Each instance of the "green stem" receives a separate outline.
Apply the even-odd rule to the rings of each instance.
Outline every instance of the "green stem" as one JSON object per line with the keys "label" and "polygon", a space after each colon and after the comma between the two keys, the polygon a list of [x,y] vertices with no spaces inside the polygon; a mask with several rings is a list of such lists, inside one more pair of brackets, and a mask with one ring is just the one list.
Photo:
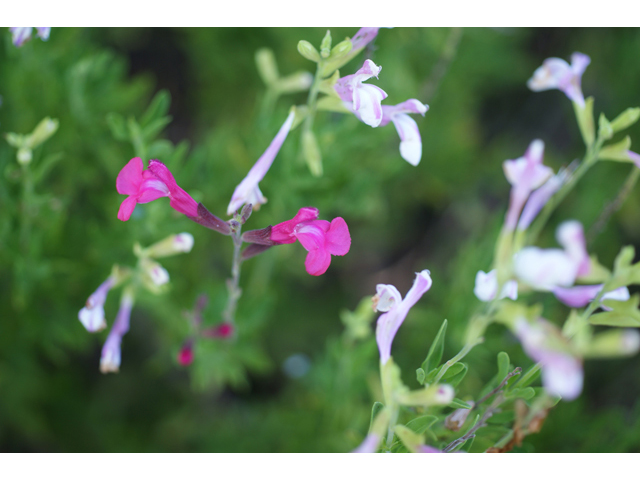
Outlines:
{"label": "green stem", "polygon": [[600,149],[604,140],[599,137],[594,146],[588,150],[583,160],[579,166],[567,181],[553,197],[549,200],[536,219],[530,228],[526,243],[530,245],[534,243],[551,215],[559,204],[568,194],[587,171],[597,162]]}
{"label": "green stem", "polygon": [[436,385],[444,375],[448,369],[467,355],[473,348],[484,340],[482,338],[473,343],[467,343],[458,354],[446,362],[440,370],[432,383]]}
{"label": "green stem", "polygon": [[239,286],[240,273],[240,269],[242,261],[241,256],[241,247],[243,242],[241,236],[241,223],[234,221],[231,222],[232,234],[232,238],[234,246],[233,263],[232,261],[231,278],[227,279],[228,299],[226,307],[222,315],[225,322],[231,324],[235,324],[235,314],[239,298],[241,297],[242,291]]}
{"label": "green stem", "polygon": [[588,243],[591,243],[598,234],[603,230],[607,223],[609,218],[617,211],[621,208],[629,194],[631,193],[640,176],[640,169],[634,165],[630,173],[614,201],[608,204],[601,213],[597,220],[590,229],[587,236]]}

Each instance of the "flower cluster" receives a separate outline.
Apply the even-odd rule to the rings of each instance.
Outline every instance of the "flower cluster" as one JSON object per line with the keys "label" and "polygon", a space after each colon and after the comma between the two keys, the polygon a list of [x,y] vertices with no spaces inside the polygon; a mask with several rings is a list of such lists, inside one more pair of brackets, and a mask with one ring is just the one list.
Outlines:
{"label": "flower cluster", "polygon": [[[12,35],[12,42],[16,47],[20,47],[27,41],[31,38],[33,27],[10,27],[9,29]],[[43,40],[43,41],[47,41],[50,35],[51,27],[35,27],[37,32],[37,36]]]}

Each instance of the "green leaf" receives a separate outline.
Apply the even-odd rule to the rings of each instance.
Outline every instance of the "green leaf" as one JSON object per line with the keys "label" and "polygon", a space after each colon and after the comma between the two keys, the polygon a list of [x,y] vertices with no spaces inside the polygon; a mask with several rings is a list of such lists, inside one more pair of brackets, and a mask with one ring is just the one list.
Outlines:
{"label": "green leaf", "polygon": [[585,100],[585,106],[582,107],[575,102],[573,102],[575,113],[582,136],[586,146],[589,147],[593,144],[595,136],[595,130],[593,112],[594,97],[590,97]]}
{"label": "green leaf", "polygon": [[373,427],[374,423],[374,422],[379,413],[383,410],[384,406],[381,402],[375,402],[372,408],[370,422],[369,431],[370,433]]}
{"label": "green leaf", "polygon": [[628,108],[614,119],[611,123],[611,127],[614,133],[625,129],[637,122],[640,117],[640,108],[636,107],[637,108]]}
{"label": "green leaf", "polygon": [[109,128],[113,136],[116,140],[125,141],[129,140],[129,136],[124,117],[118,113],[113,112],[106,114],[106,121]]}
{"label": "green leaf", "polygon": [[497,356],[498,373],[497,375],[498,379],[498,383],[502,381],[508,374],[510,370],[510,360],[508,354],[505,352],[500,352]]}
{"label": "green leaf", "polygon": [[468,367],[465,363],[457,362],[449,368],[442,378],[442,382],[450,385],[455,387],[463,380],[466,375],[468,371]]}
{"label": "green leaf", "polygon": [[601,113],[599,119],[599,125],[598,136],[603,139],[607,140],[611,138],[614,132],[612,126],[603,113]]}
{"label": "green leaf", "polygon": [[457,398],[455,398],[450,402],[451,403],[447,406],[455,409],[460,408],[469,409],[473,408],[469,404]]}
{"label": "green leaf", "polygon": [[623,162],[627,162],[631,163],[632,161],[627,152],[631,147],[631,140],[629,136],[627,136],[621,141],[614,144],[603,147],[600,151],[598,155],[598,159],[602,160],[606,160]]}
{"label": "green leaf", "polygon": [[640,262],[633,265],[632,264],[635,254],[635,250],[633,246],[624,246],[614,261],[614,271],[611,279],[607,281],[605,287],[607,291],[611,291],[623,286],[626,286],[632,284],[640,284]]}
{"label": "green leaf", "polygon": [[520,398],[527,400],[532,399],[535,395],[535,390],[531,387],[522,388],[516,387],[504,393],[505,399]]}
{"label": "green leaf", "polygon": [[142,128],[142,135],[145,141],[149,142],[155,138],[172,120],[172,116],[164,116],[151,121],[147,125]]}
{"label": "green leaf", "polygon": [[601,325],[621,327],[640,327],[640,311],[637,309],[640,302],[640,294],[635,294],[628,300],[623,302],[619,301],[605,300],[602,304],[614,310],[592,315],[589,319],[589,323],[593,325]]}
{"label": "green leaf", "polygon": [[424,385],[425,381],[425,373],[423,369],[422,368],[418,368],[416,371],[417,381],[422,385]]}
{"label": "green leaf", "polygon": [[422,434],[434,424],[438,421],[438,417],[433,415],[425,415],[416,418],[407,423],[406,426],[418,434]]}
{"label": "green leaf", "polygon": [[520,375],[520,379],[515,385],[519,388],[523,388],[528,386],[540,376],[541,370],[539,364],[535,364],[527,370],[524,374]]}
{"label": "green leaf", "polygon": [[426,372],[430,372],[440,364],[444,349],[444,341],[447,325],[447,320],[445,319],[442,324],[430,348],[427,356],[420,367]]}
{"label": "green leaf", "polygon": [[140,119],[140,126],[144,128],[146,126],[152,121],[164,116],[168,113],[171,100],[170,93],[166,90],[161,90],[155,95],[146,111]]}
{"label": "green leaf", "polygon": [[172,154],[169,158],[168,163],[171,165],[177,165],[181,164],[184,160],[189,150],[190,146],[190,142],[186,139],[179,142],[175,147]]}

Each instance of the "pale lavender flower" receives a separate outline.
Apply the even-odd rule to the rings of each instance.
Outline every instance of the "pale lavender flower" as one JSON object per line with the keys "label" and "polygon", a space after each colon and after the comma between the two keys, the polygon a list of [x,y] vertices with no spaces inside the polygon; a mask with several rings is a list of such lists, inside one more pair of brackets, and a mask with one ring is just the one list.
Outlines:
{"label": "pale lavender flower", "polygon": [[102,350],[100,364],[100,371],[103,373],[114,372],[118,372],[121,361],[121,344],[122,338],[129,330],[130,315],[134,300],[133,296],[128,293],[124,293],[122,297],[118,314],[105,343]]}
{"label": "pale lavender flower", "polygon": [[581,277],[589,274],[590,270],[590,259],[587,251],[583,228],[580,222],[574,220],[564,222],[559,226],[556,232],[556,237],[559,244],[563,246],[567,254],[577,265],[576,277]]}
{"label": "pale lavender flower", "polygon": [[[13,43],[16,47],[21,47],[26,41],[30,39],[32,32],[33,27],[10,27],[9,29],[12,35],[12,39]],[[36,27],[37,35],[44,41],[48,40],[50,33],[51,27]]]}
{"label": "pale lavender flower", "polygon": [[420,445],[417,450],[416,453],[444,453],[443,451],[434,447],[427,445]]}
{"label": "pale lavender flower", "polygon": [[295,116],[295,112],[291,111],[286,120],[273,140],[267,149],[256,162],[247,175],[235,189],[226,213],[231,215],[245,204],[252,204],[255,209],[259,208],[259,205],[266,203],[267,199],[263,195],[258,186],[258,184],[264,177],[268,171],[288,134]]}
{"label": "pale lavender flower", "polygon": [[515,324],[515,334],[521,342],[525,353],[535,361],[541,363],[543,385],[549,393],[560,396],[565,400],[572,400],[578,397],[582,390],[583,384],[583,372],[581,360],[572,355],[562,348],[563,340],[560,333],[554,325],[543,319],[539,319],[532,324],[520,317]]}
{"label": "pale lavender flower", "polygon": [[[556,298],[566,305],[575,308],[579,308],[587,306],[592,301],[593,301],[602,289],[604,284],[588,285],[576,286],[568,288],[558,287],[553,288],[552,291]],[[629,300],[630,294],[627,287],[621,287],[612,291],[606,293],[601,297],[601,302],[606,300],[623,301]],[[612,309],[601,304],[600,307],[604,310],[610,310]]]}
{"label": "pale lavender flower", "polygon": [[379,445],[382,439],[381,436],[374,432],[367,435],[363,441],[357,448],[352,451],[352,453],[376,453],[379,447]]}
{"label": "pale lavender flower", "polygon": [[576,279],[589,273],[590,269],[590,260],[587,252],[582,225],[576,221],[567,221],[559,226],[557,232],[557,240],[565,249],[541,249],[537,247],[525,247],[514,256],[514,272],[517,277],[537,290],[550,291],[557,287],[569,287],[573,285]]}
{"label": "pale lavender flower", "polygon": [[388,96],[382,89],[374,85],[364,84],[363,82],[373,77],[378,77],[382,67],[376,66],[372,60],[367,59],[359,70],[354,74],[340,78],[335,85],[334,88],[345,105],[350,110],[364,123],[373,127],[380,126],[383,116],[381,101]]}
{"label": "pale lavender flower", "polygon": [[115,281],[110,275],[88,299],[85,306],[79,311],[78,318],[86,329],[90,332],[96,332],[106,328],[104,309],[104,304],[109,291],[113,286]]}
{"label": "pale lavender flower", "polygon": [[505,221],[505,227],[511,231],[515,229],[521,211],[530,194],[546,182],[553,174],[553,169],[542,164],[544,149],[544,143],[540,140],[534,140],[528,148],[523,157],[513,160],[507,160],[503,163],[503,167],[506,178],[512,186],[510,197],[510,202]]}
{"label": "pale lavender flower", "polygon": [[585,103],[583,94],[581,88],[581,78],[586,68],[590,64],[590,59],[587,55],[577,52],[572,54],[570,66],[565,60],[558,58],[549,58],[544,61],[542,66],[535,71],[531,79],[527,82],[527,86],[534,91],[540,91],[552,89],[558,89],[565,93],[569,99],[584,108]]}
{"label": "pale lavender flower", "polygon": [[568,177],[567,170],[561,169],[558,173],[550,178],[540,187],[533,192],[530,196],[524,207],[517,226],[519,230],[526,230],[541,210],[565,182]]}
{"label": "pale lavender flower", "polygon": [[[474,293],[479,300],[486,302],[493,300],[497,293],[498,287],[497,272],[495,269],[487,273],[478,270],[475,281]],[[500,299],[505,298],[509,298],[513,300],[517,300],[518,285],[515,280],[509,280],[504,284],[500,294]]]}
{"label": "pale lavender flower", "polygon": [[403,300],[397,289],[392,285],[379,284],[376,288],[378,293],[374,298],[374,309],[385,313],[378,318],[376,332],[376,339],[380,354],[382,364],[386,364],[390,357],[391,353],[391,346],[396,333],[406,317],[409,311],[421,297],[425,292],[429,290],[432,284],[429,270],[424,270],[416,274],[416,278],[411,288]]}
{"label": "pale lavender flower", "polygon": [[380,27],[361,27],[351,40],[352,44],[352,52],[357,51],[362,49],[372,41],[374,40],[378,33]]}
{"label": "pale lavender flower", "polygon": [[392,120],[400,137],[400,152],[402,157],[407,161],[414,166],[418,165],[421,159],[422,151],[422,145],[420,132],[416,123],[408,114],[413,113],[424,116],[429,107],[414,98],[393,106],[382,105],[383,116],[379,126],[385,126]]}

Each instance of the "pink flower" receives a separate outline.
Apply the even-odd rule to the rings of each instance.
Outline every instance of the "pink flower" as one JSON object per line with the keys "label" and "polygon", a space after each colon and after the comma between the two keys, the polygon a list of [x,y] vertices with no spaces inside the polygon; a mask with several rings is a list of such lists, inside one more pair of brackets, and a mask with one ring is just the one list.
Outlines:
{"label": "pink flower", "polygon": [[407,114],[411,113],[420,114],[424,116],[429,107],[414,98],[393,106],[382,105],[383,118],[378,126],[385,126],[392,120],[400,137],[400,150],[401,156],[413,166],[417,166],[421,160],[422,150],[422,145],[420,133],[416,122]]}
{"label": "pink flower", "polygon": [[130,294],[124,293],[122,297],[119,310],[115,321],[102,349],[100,365],[100,371],[103,373],[114,372],[118,372],[121,361],[121,349],[120,349],[122,338],[129,330],[130,315],[134,300]]}
{"label": "pink flower", "polygon": [[235,330],[234,325],[226,322],[215,326],[202,330],[201,334],[205,337],[210,338],[225,339],[229,338],[234,334]]}
{"label": "pink flower", "polygon": [[552,89],[558,89],[562,91],[574,102],[584,108],[585,103],[583,94],[581,90],[581,78],[586,68],[590,63],[590,59],[587,55],[577,52],[572,54],[570,66],[565,60],[558,58],[549,58],[544,61],[542,66],[535,71],[531,79],[527,82],[527,86],[534,91],[540,91]]}
{"label": "pink flower", "polygon": [[534,140],[528,148],[523,157],[513,160],[507,160],[503,163],[503,167],[506,178],[512,186],[510,198],[510,203],[505,222],[505,227],[509,230],[514,230],[523,207],[529,196],[533,191],[545,183],[553,174],[552,169],[542,164],[544,149],[544,143],[540,140]]}
{"label": "pink flower", "polygon": [[123,201],[118,212],[118,218],[123,221],[128,221],[137,203],[147,203],[162,197],[170,197],[170,206],[179,212],[191,217],[198,217],[198,204],[188,193],[178,186],[172,174],[164,164],[156,160],[150,160],[148,170],[143,170],[143,163],[139,156],[131,159],[119,173],[116,182],[117,192],[129,196]]}
{"label": "pink flower", "polygon": [[391,285],[380,284],[376,286],[377,293],[374,297],[374,309],[385,313],[378,318],[376,330],[376,339],[380,353],[381,363],[386,364],[391,355],[391,346],[396,333],[406,317],[409,311],[422,296],[432,286],[432,282],[429,270],[424,270],[416,274],[416,278],[411,288],[403,300],[395,286]]}
{"label": "pink flower", "polygon": [[306,271],[311,275],[317,276],[325,273],[331,263],[331,255],[338,256],[346,255],[350,249],[351,239],[347,224],[340,216],[330,222],[323,220],[317,220],[318,210],[312,207],[303,207],[293,219],[272,227],[270,239],[275,244],[285,244],[294,243],[297,239],[308,252],[305,262]]}
{"label": "pink flower", "polygon": [[541,363],[543,385],[549,393],[560,396],[565,400],[572,400],[578,397],[582,390],[583,384],[583,372],[581,360],[577,358],[562,348],[564,341],[556,326],[541,318],[532,324],[522,318],[516,321],[514,332],[522,344],[525,353],[535,361]]}
{"label": "pink flower", "polygon": [[177,358],[178,363],[183,366],[187,366],[191,364],[194,359],[193,342],[187,341],[183,346],[179,352]]}
{"label": "pink flower", "polygon": [[262,194],[257,184],[264,178],[287,136],[294,119],[295,113],[296,112],[292,111],[267,149],[250,170],[247,175],[235,189],[227,210],[227,214],[231,215],[245,204],[252,204],[255,210],[260,205],[266,203],[267,199]]}
{"label": "pink flower", "polygon": [[85,328],[90,332],[96,332],[106,328],[104,305],[108,293],[114,284],[115,282],[113,278],[109,276],[88,299],[85,306],[79,312],[78,317]]}
{"label": "pink flower", "polygon": [[377,77],[381,70],[381,67],[375,65],[373,61],[366,59],[362,67],[354,74],[343,77],[338,80],[334,88],[347,107],[364,123],[373,127],[380,126],[383,116],[381,101],[388,96],[382,89],[376,86],[362,83],[372,77]]}

